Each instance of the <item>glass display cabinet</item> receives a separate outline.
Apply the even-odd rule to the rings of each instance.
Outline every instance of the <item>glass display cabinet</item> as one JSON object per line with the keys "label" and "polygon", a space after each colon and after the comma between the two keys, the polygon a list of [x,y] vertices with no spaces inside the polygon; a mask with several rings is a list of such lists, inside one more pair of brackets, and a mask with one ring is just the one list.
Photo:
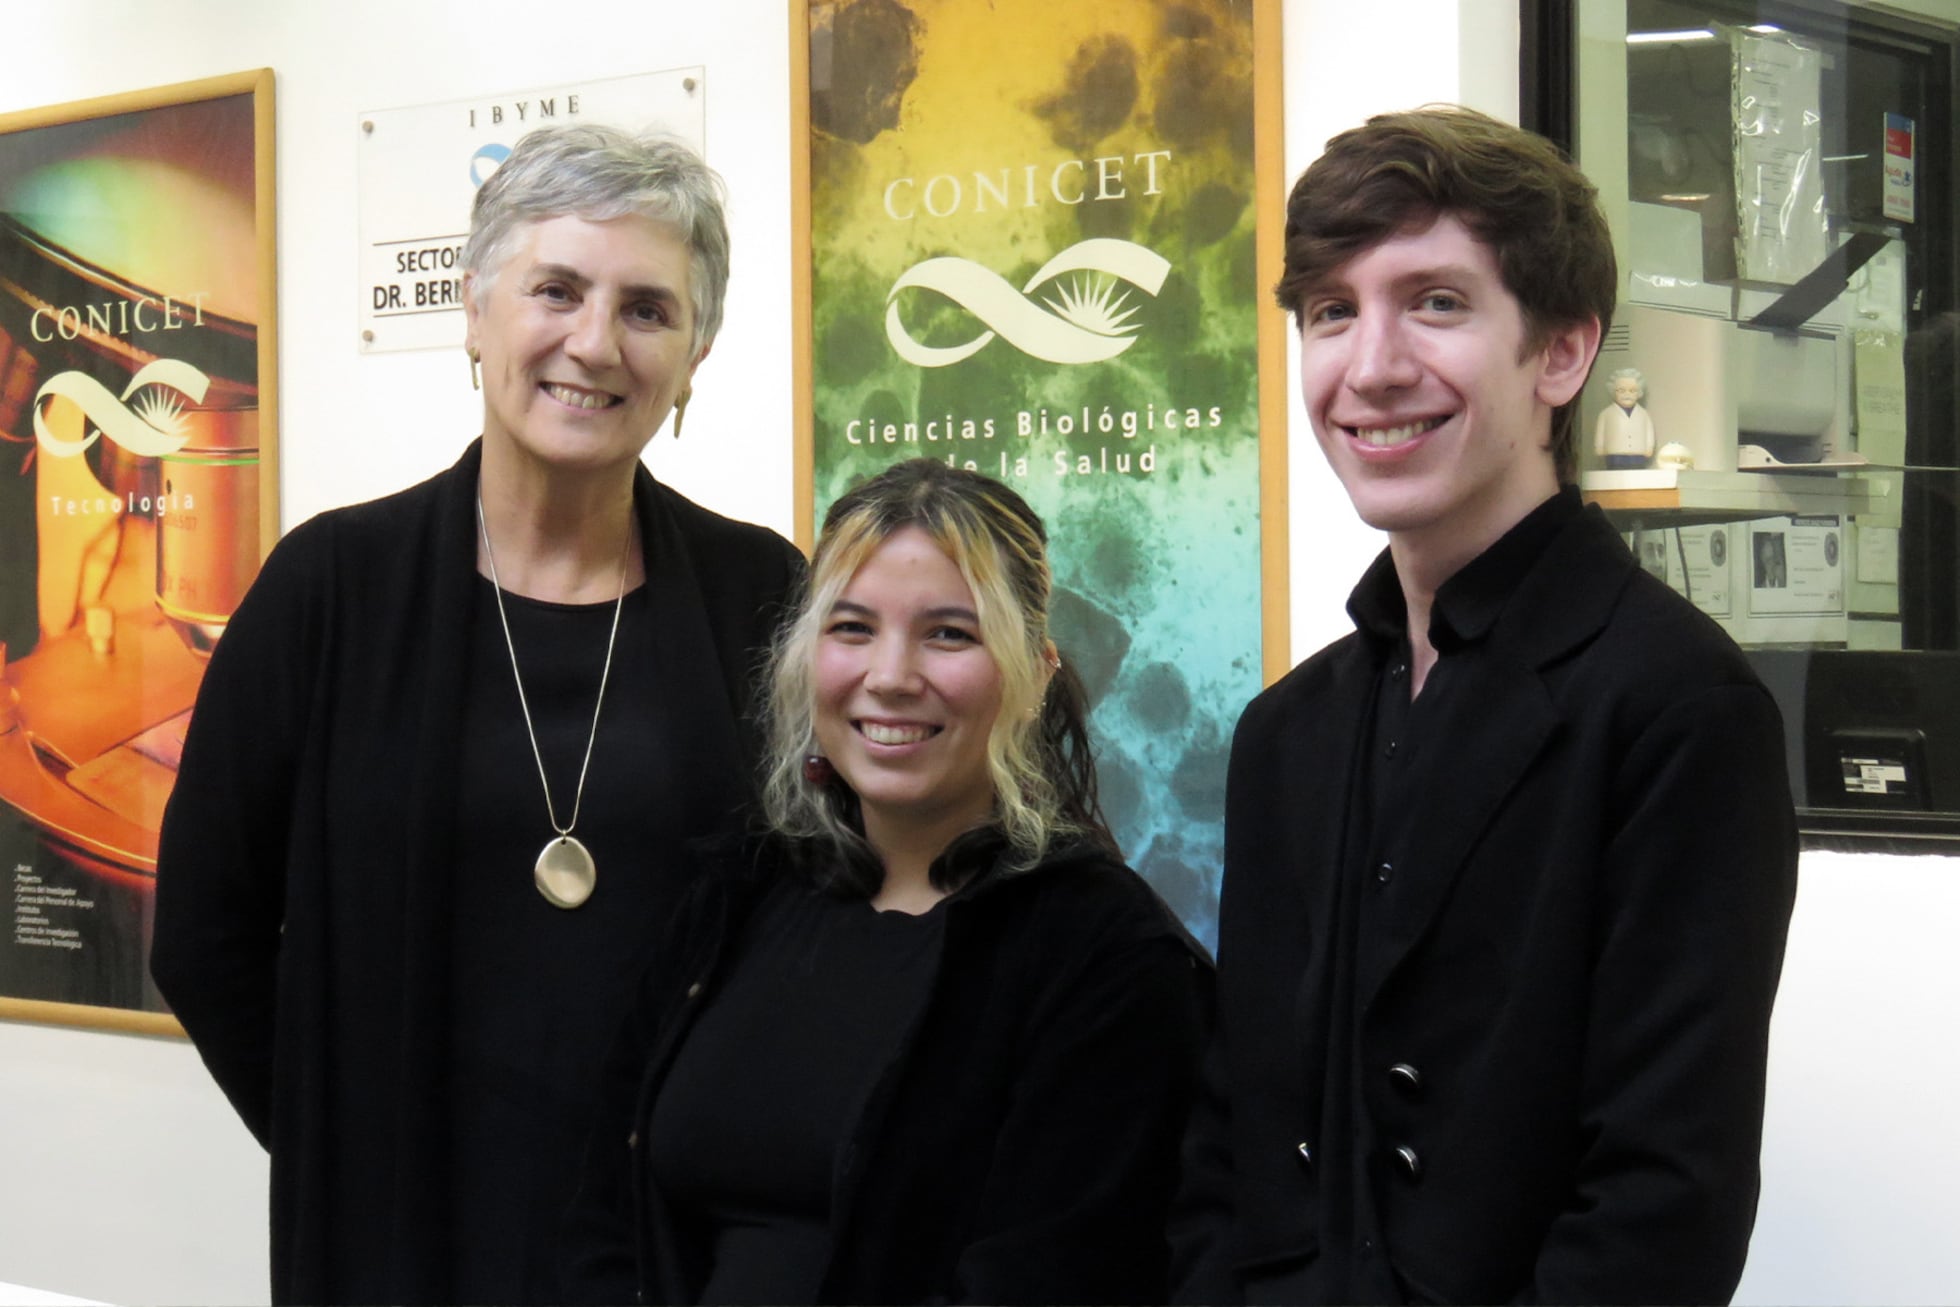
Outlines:
{"label": "glass display cabinet", "polygon": [[1581,402],[1582,489],[1620,524],[1641,562],[1731,631],[1778,695],[1788,727],[1790,771],[1809,843],[1912,848],[1960,838],[1960,406],[1960,265],[1956,264],[1955,74],[1960,6],[1941,0],[1874,7],[1817,0],[1527,0],[1522,9],[1522,118],[1569,150],[1600,189],[1622,267],[1621,303]]}

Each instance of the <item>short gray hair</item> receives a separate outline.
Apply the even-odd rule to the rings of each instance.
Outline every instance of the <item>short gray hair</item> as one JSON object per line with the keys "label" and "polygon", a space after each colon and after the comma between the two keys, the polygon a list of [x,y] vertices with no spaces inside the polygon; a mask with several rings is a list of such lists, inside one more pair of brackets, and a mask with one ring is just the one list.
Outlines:
{"label": "short gray hair", "polygon": [[694,353],[711,344],[719,330],[728,275],[730,242],[724,210],[725,188],[721,179],[689,146],[671,137],[633,134],[609,125],[583,124],[537,129],[522,137],[493,175],[478,189],[462,257],[464,270],[474,277],[472,294],[479,297],[510,255],[519,233],[527,225],[566,215],[599,222],[634,214],[671,226],[690,251],[690,289],[694,313]]}

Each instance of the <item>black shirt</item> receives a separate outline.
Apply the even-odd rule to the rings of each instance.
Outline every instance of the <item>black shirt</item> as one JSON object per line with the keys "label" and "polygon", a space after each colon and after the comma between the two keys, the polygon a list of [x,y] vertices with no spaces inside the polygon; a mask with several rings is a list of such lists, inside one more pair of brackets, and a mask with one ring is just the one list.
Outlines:
{"label": "black shirt", "polygon": [[713,1262],[699,1301],[722,1304],[815,1302],[831,1255],[830,1218],[839,1153],[852,1137],[873,1079],[891,1061],[920,1011],[936,964],[944,912],[938,907],[923,915],[877,911],[865,900],[839,898],[793,880],[774,890],[749,921],[731,969],[683,1042],[652,1108],[647,1138],[654,1184],[681,1219],[702,1224]]}
{"label": "black shirt", "polygon": [[[652,855],[685,837],[679,805],[655,797],[680,793],[673,771],[685,765],[669,731],[661,730],[661,697],[645,647],[654,637],[645,587],[627,595],[575,834],[593,853],[598,877],[594,895],[577,910],[552,907],[533,887],[534,860],[554,835],[490,584],[484,580],[476,604],[462,742],[452,920],[449,1074],[449,1202],[454,1302],[556,1301],[557,1231],[571,1198],[594,1113],[604,1052],[617,1030],[647,945],[647,923],[666,920],[685,885],[678,870]],[[505,594],[511,631],[559,822],[571,817],[613,620],[614,604],[560,605]]]}

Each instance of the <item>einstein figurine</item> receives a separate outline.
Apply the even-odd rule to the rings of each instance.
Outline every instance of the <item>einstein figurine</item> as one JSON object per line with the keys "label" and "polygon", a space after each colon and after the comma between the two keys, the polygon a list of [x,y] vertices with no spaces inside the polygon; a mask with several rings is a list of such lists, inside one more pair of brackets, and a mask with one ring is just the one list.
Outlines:
{"label": "einstein figurine", "polygon": [[1614,403],[1600,412],[1595,425],[1594,450],[1607,470],[1645,469],[1655,450],[1655,435],[1652,420],[1643,403],[1646,387],[1643,375],[1637,368],[1628,367],[1615,370],[1608,378]]}

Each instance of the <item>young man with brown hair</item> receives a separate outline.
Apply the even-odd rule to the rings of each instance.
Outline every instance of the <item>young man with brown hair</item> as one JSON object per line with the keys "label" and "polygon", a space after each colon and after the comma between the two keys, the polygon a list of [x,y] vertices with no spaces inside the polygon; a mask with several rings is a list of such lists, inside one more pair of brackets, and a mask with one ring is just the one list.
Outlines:
{"label": "young man with brown hair", "polygon": [[1740,1276],[1755,1213],[1768,1025],[1794,892],[1796,844],[1778,711],[1734,644],[1701,612],[1641,570],[1605,517],[1578,498],[1573,407],[1613,310],[1619,274],[1592,186],[1543,139],[1466,110],[1432,109],[1378,117],[1333,139],[1291,193],[1279,299],[1301,331],[1301,394],[1319,445],[1363,520],[1389,537],[1348,603],[1357,631],[1312,657],[1249,705],[1236,732],[1229,775],[1214,1101],[1192,1134],[1187,1297],[1268,1302],[1726,1301]]}

